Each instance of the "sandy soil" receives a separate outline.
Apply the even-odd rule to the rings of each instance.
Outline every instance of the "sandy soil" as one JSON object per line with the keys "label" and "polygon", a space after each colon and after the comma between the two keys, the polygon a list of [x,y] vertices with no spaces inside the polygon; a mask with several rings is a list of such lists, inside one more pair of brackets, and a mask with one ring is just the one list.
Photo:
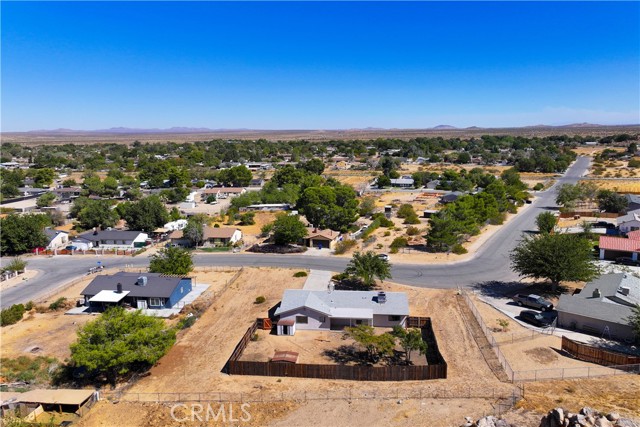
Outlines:
{"label": "sandy soil", "polygon": [[[475,304],[487,325],[495,328],[493,335],[500,344],[500,348],[513,370],[517,371],[556,368],[569,368],[599,366],[561,355],[561,337],[550,335],[535,333],[530,329],[523,326],[484,302],[475,299]],[[509,321],[507,331],[499,331],[498,319]]]}
{"label": "sandy soil", "polygon": [[[342,346],[354,347],[358,350],[361,350],[353,339],[347,338],[342,331],[318,331],[298,330],[294,336],[279,336],[269,333],[271,331],[257,330],[257,341],[251,341],[243,354],[241,360],[254,361],[269,361],[277,351],[294,351],[299,353],[298,363],[313,364],[331,364],[335,363],[334,359],[325,353],[338,350]],[[413,365],[427,365],[426,356],[413,352],[411,359]],[[391,331],[391,328],[376,328],[376,333],[381,334]],[[354,361],[347,361],[345,365],[355,365]],[[395,351],[402,352],[402,348],[397,346]],[[378,366],[386,366],[383,361]]]}

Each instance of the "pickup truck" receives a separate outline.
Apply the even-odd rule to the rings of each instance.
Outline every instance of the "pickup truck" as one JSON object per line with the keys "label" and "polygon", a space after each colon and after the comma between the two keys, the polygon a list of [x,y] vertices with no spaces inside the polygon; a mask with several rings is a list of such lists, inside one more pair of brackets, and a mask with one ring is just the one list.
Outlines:
{"label": "pickup truck", "polygon": [[537,295],[533,294],[526,295],[522,294],[518,294],[513,297],[513,300],[520,306],[525,306],[538,309],[542,311],[551,311],[553,308],[553,304],[550,302]]}

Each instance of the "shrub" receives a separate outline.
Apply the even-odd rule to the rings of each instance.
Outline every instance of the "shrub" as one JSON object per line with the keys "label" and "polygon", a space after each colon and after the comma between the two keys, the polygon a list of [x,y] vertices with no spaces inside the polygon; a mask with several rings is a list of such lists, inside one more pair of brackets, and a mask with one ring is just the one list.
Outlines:
{"label": "shrub", "polygon": [[49,305],[49,309],[53,311],[56,311],[65,307],[66,305],[66,300],[68,300],[64,297],[61,297]]}
{"label": "shrub", "polygon": [[5,268],[2,269],[5,271],[24,271],[26,267],[27,263],[26,261],[19,257],[15,257],[7,264]]}
{"label": "shrub", "polygon": [[260,296],[256,297],[254,304],[261,304],[265,302],[266,302],[266,298],[263,296]]}
{"label": "shrub", "polygon": [[268,224],[264,224],[261,228],[261,235],[264,237],[268,236],[271,232],[273,230],[274,224],[275,223],[266,223]]}
{"label": "shrub", "polygon": [[460,254],[465,254],[468,252],[466,248],[465,248],[460,244],[455,244],[452,248],[452,252],[455,254],[462,255]]}
{"label": "shrub", "polygon": [[241,226],[242,225],[254,225],[255,223],[255,212],[247,212],[245,213],[240,215]]}
{"label": "shrub", "polygon": [[35,305],[33,301],[30,301],[25,304],[25,311],[30,311],[34,308],[34,304]]}
{"label": "shrub", "polygon": [[417,227],[411,226],[407,228],[406,234],[410,236],[414,236],[420,234],[420,230]]}
{"label": "shrub", "polygon": [[216,228],[220,228],[220,224],[219,223],[215,223],[213,227]]}
{"label": "shrub", "polygon": [[360,236],[362,240],[366,240],[380,225],[380,219],[376,218],[363,232]]}
{"label": "shrub", "polygon": [[14,324],[21,320],[25,311],[25,308],[23,304],[15,304],[8,308],[4,309],[0,312],[0,325],[3,326]]}
{"label": "shrub", "polygon": [[541,183],[537,183],[533,188],[533,190],[538,191],[542,190],[544,187],[545,186]]}
{"label": "shrub", "polygon": [[186,329],[190,327],[194,324],[196,320],[196,316],[189,316],[181,319],[178,323],[177,328],[183,330],[181,329]]}
{"label": "shrub", "polygon": [[406,217],[404,221],[404,224],[420,224],[420,221],[417,215],[413,215],[413,216]]}
{"label": "shrub", "polygon": [[394,224],[392,220],[388,219],[383,213],[377,213],[373,215],[372,214],[372,219],[379,221],[379,226],[387,228],[394,227],[395,224]]}
{"label": "shrub", "polygon": [[635,168],[640,167],[640,160],[636,159],[630,159],[628,163],[628,167],[633,168]]}
{"label": "shrub", "polygon": [[337,254],[344,254],[348,250],[356,246],[357,242],[354,240],[348,239],[338,242],[335,246],[334,253]]}
{"label": "shrub", "polygon": [[259,340],[259,337],[257,333],[254,333],[251,338],[251,341],[255,341],[254,342]]}
{"label": "shrub", "polygon": [[384,232],[383,236],[385,237],[389,237],[391,234],[391,232],[387,230],[387,231]]}
{"label": "shrub", "polygon": [[376,249],[382,249],[383,247],[383,245],[379,243],[376,245]]}
{"label": "shrub", "polygon": [[302,277],[306,277],[308,275],[307,272],[303,271],[299,271],[295,273],[294,274],[293,276],[297,278]]}
{"label": "shrub", "polygon": [[401,205],[397,212],[397,217],[400,218],[406,218],[414,216],[416,216],[415,210],[411,204],[405,204]]}
{"label": "shrub", "polygon": [[393,241],[390,246],[391,249],[396,249],[402,247],[406,247],[408,243],[407,239],[404,237],[396,237]]}

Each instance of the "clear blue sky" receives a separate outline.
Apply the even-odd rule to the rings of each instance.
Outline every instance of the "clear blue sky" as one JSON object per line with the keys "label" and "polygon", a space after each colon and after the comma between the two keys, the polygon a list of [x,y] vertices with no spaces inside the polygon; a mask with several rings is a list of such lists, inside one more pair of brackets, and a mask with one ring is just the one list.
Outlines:
{"label": "clear blue sky", "polygon": [[165,128],[174,126],[265,129],[419,128],[445,124],[460,126],[513,126],[583,122],[606,124],[640,123],[640,3],[622,2],[379,3],[327,3],[101,2],[2,2],[2,131],[66,128],[99,129],[114,127]]}

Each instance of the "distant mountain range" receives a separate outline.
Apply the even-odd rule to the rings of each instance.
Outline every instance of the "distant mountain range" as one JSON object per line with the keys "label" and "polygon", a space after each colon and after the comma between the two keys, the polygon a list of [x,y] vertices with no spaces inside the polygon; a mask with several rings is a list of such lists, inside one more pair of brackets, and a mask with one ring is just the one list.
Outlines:
{"label": "distant mountain range", "polygon": [[[287,130],[267,130],[244,128],[222,128],[214,129],[203,127],[173,127],[164,129],[154,128],[147,129],[143,128],[112,127],[108,129],[88,130],[78,130],[61,128],[49,130],[36,130],[25,132],[31,134],[135,134],[191,134],[214,133],[243,132],[275,132]],[[609,126],[584,122],[564,125],[548,125],[542,124],[518,127],[511,127],[511,129],[542,128],[583,128],[604,127]],[[474,126],[463,128],[442,124],[430,128],[414,129],[427,131],[466,130],[499,129],[501,128],[490,128]],[[319,132],[326,131],[359,132],[368,131],[378,131],[401,130],[398,128],[365,127],[367,128],[335,129],[314,130]],[[613,126],[626,126],[624,125],[610,125]],[[636,125],[625,125],[628,126],[638,126]]]}

